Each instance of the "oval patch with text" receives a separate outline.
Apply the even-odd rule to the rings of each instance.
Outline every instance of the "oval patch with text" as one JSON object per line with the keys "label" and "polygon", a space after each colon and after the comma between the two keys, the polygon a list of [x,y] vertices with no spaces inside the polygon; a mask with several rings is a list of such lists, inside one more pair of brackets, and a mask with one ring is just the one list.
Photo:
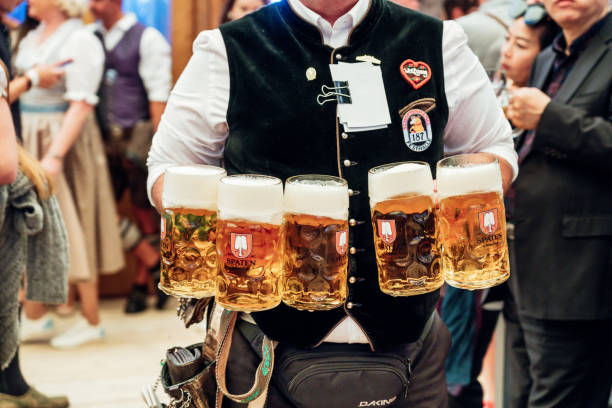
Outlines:
{"label": "oval patch with text", "polygon": [[430,120],[427,113],[419,109],[412,109],[404,114],[402,125],[405,143],[410,150],[417,152],[423,152],[432,144],[432,133]]}

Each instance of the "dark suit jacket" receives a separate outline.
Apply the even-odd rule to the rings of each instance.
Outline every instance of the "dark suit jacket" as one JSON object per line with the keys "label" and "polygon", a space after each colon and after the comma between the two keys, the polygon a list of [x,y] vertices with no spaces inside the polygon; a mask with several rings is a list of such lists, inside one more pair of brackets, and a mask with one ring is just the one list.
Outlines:
{"label": "dark suit jacket", "polygon": [[[517,266],[511,273],[511,285],[521,314],[535,318],[560,320],[612,318],[612,18],[608,18],[606,22],[592,38],[555,97],[546,108],[537,127],[532,151],[522,163],[516,185],[515,227]],[[542,89],[552,66],[555,52],[549,47],[536,58],[531,85]]]}

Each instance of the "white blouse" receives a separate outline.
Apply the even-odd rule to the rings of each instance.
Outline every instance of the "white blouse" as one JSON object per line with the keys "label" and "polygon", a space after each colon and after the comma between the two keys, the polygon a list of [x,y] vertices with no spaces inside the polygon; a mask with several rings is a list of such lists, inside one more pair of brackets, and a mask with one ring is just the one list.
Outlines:
{"label": "white blouse", "polygon": [[98,99],[97,92],[103,75],[105,58],[103,48],[99,40],[88,30],[84,26],[80,19],[70,19],[65,22],[49,37],[41,44],[39,39],[45,23],[42,23],[24,38],[15,59],[15,65],[18,72],[23,73],[38,64],[50,64],[72,58],[73,62],[65,66],[65,76],[54,87],[47,89],[34,87],[20,97],[20,102],[25,105],[40,106],[51,106],[64,104],[70,101],[84,101],[91,105],[97,105]]}

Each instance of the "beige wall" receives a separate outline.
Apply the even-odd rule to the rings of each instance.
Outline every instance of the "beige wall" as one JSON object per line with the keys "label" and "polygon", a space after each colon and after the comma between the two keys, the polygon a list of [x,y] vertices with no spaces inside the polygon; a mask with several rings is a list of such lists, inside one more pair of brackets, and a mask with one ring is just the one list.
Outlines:
{"label": "beige wall", "polygon": [[173,63],[173,75],[176,80],[187,63],[192,53],[192,44],[199,32],[206,29],[215,28],[218,24],[220,11],[224,2],[223,0],[172,0],[172,19],[171,23],[172,37]]}

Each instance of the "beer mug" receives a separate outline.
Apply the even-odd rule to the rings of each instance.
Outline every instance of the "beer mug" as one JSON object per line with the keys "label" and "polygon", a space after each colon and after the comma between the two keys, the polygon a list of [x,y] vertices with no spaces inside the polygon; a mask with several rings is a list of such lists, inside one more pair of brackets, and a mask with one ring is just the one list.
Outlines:
{"label": "beer mug", "polygon": [[507,280],[509,276],[509,258],[506,237],[506,225],[501,173],[498,161],[493,155],[484,153],[453,156],[442,160],[437,164],[437,182],[440,205],[438,220],[438,242],[440,249],[443,270],[448,285],[468,289],[481,289],[495,286]]}
{"label": "beer mug", "polygon": [[441,287],[444,281],[441,273],[440,262],[435,243],[436,228],[434,208],[433,181],[429,164],[422,162],[404,162],[384,165],[370,169],[368,176],[368,184],[374,236],[374,243],[379,275],[379,284],[382,292],[394,296],[411,296],[431,292]]}
{"label": "beer mug", "polygon": [[219,185],[217,243],[218,267],[216,300],[223,308],[239,311],[259,311],[273,308],[280,304],[282,295],[281,282],[281,256],[280,233],[283,211],[283,186],[281,180],[273,177],[254,175],[236,175],[223,177]]}
{"label": "beer mug", "polygon": [[344,305],[347,295],[348,237],[348,186],[345,180],[337,177],[318,175],[304,175],[288,178],[285,187],[285,210],[282,233],[283,249],[282,253],[283,277],[283,303],[301,310],[328,310]]}
{"label": "beer mug", "polygon": [[170,167],[165,172],[162,197],[163,214],[161,220],[161,268],[159,288],[167,294],[182,297],[200,298],[213,296],[215,292],[217,270],[215,241],[217,217],[217,188],[220,178],[226,174],[224,169],[212,166],[189,165]]}

